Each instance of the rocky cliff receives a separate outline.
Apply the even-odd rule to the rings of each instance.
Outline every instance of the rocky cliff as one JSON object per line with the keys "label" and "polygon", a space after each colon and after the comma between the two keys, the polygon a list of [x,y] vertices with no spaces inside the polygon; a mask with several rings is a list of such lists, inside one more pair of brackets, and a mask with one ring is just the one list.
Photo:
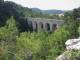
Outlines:
{"label": "rocky cliff", "polygon": [[56,60],[80,60],[80,38],[76,39],[70,39],[65,42],[66,47],[66,51],[56,58]]}

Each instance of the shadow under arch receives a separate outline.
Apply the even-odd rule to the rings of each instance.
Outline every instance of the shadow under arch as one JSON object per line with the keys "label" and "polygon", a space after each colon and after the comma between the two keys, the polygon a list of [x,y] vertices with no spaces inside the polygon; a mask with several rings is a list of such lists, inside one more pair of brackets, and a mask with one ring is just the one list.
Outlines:
{"label": "shadow under arch", "polygon": [[29,31],[33,31],[33,25],[32,21],[29,21]]}
{"label": "shadow under arch", "polygon": [[45,23],[46,30],[49,31],[50,31],[50,24],[49,23]]}

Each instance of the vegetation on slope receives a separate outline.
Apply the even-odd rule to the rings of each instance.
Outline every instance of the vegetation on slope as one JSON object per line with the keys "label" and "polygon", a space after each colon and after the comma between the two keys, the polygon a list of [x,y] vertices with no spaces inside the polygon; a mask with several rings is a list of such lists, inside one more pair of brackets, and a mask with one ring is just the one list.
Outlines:
{"label": "vegetation on slope", "polygon": [[[64,46],[65,41],[69,38],[77,37],[78,35],[77,36],[78,32],[77,34],[78,30],[77,31],[79,24],[76,18],[78,17],[80,12],[79,12],[80,10],[78,9],[76,9],[70,13],[68,12],[67,14],[66,12],[64,17],[65,19],[66,17],[65,22],[64,26],[63,26],[54,32],[50,33],[44,32],[43,31],[39,32],[26,32],[28,31],[27,27],[28,28],[27,20],[24,19],[25,15],[27,17],[29,17],[31,14],[33,18],[34,17],[36,16],[34,14],[38,15],[30,10],[30,9],[22,7],[21,6],[16,4],[12,2],[1,2],[2,1],[0,0],[1,4],[0,7],[0,60],[55,60],[56,57],[65,50],[65,44]],[[40,16],[42,16],[41,14]]]}

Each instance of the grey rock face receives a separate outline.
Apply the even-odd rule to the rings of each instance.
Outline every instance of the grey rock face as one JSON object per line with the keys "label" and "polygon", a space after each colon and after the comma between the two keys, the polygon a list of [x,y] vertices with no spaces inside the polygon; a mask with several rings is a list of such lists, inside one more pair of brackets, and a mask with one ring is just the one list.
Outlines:
{"label": "grey rock face", "polygon": [[62,54],[55,59],[58,60],[80,60],[80,38],[76,39],[70,39],[65,42],[66,48],[67,50]]}
{"label": "grey rock face", "polygon": [[65,46],[66,44],[66,49],[69,50],[73,49],[76,50],[80,50],[80,38],[76,39],[70,39],[66,41]]}
{"label": "grey rock face", "polygon": [[67,54],[70,52],[67,51],[65,52],[56,58],[56,60],[70,60],[70,55]]}

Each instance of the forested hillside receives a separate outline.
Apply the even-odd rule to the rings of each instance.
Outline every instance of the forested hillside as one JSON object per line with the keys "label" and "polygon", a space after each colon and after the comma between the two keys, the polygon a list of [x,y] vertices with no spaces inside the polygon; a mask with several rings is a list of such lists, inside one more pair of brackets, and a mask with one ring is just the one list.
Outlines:
{"label": "forested hillside", "polygon": [[37,8],[31,8],[33,12],[37,12],[38,13],[42,12],[44,14],[62,14],[66,11],[60,10],[53,9],[49,10],[41,10]]}
{"label": "forested hillside", "polygon": [[76,19],[80,16],[80,8],[76,9],[72,10],[74,11],[67,12],[65,13],[63,18],[65,22],[65,24],[54,32],[50,33],[42,31],[36,32],[32,32],[27,29],[28,27],[27,20],[24,19],[24,17],[44,17],[46,16],[36,13],[32,12],[32,10],[28,8],[23,7],[12,2],[5,1],[5,2],[2,0],[0,0],[0,60],[55,60],[56,57],[62,53],[65,49],[65,44],[64,44],[67,39],[70,38],[75,38],[79,36],[78,31],[78,27],[80,26],[79,24],[79,20]]}

